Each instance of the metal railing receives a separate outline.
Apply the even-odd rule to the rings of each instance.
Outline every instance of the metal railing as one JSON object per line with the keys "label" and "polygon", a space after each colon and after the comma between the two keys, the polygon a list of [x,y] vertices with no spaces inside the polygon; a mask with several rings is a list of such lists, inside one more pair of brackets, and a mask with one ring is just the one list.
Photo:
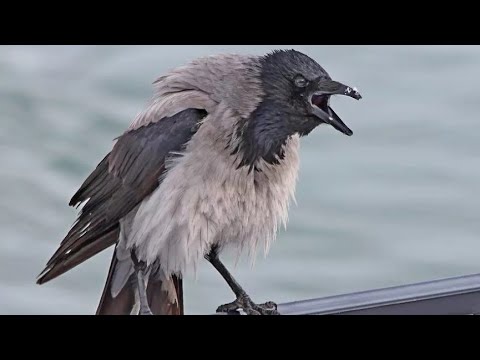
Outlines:
{"label": "metal railing", "polygon": [[409,315],[469,315],[480,314],[480,274],[463,276],[380,289],[307,300],[278,304],[278,311],[283,315]]}

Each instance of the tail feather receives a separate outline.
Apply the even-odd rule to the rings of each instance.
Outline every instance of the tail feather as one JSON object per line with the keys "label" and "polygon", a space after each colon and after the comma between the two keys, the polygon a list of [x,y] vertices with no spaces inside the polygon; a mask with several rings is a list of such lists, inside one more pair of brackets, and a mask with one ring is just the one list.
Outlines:
{"label": "tail feather", "polygon": [[114,279],[114,275],[118,262],[115,249],[113,254],[111,263],[105,286],[95,315],[129,315],[131,312],[135,304],[135,289],[132,283],[134,280],[133,276],[132,276],[114,299],[112,295],[112,284]]}
{"label": "tail feather", "polygon": [[183,288],[182,279],[174,275],[172,275],[171,279],[165,280],[158,280],[150,279],[147,289],[147,297],[153,314],[172,315],[184,315],[183,298]]}
{"label": "tail feather", "polygon": [[[147,287],[147,296],[151,310],[154,315],[184,315],[183,296],[183,286],[181,278],[174,275],[169,279],[160,279],[150,276]],[[127,315],[131,314],[136,304],[137,299],[136,294],[136,280],[135,273],[131,275],[119,293],[114,298],[112,295],[112,287],[115,282],[116,270],[119,265],[115,249],[104,289],[96,313],[98,315]]]}

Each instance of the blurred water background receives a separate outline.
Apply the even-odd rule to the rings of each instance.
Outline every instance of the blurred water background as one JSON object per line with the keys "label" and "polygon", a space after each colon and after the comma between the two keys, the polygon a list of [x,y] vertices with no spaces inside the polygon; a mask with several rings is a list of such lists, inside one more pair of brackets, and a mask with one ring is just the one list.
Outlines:
{"label": "blurred water background", "polygon": [[[233,268],[232,256],[225,257],[228,265],[255,300],[284,302],[480,272],[479,213],[480,168],[479,113],[480,46],[304,46],[286,45],[282,46],[0,46],[0,314],[91,314],[95,311],[109,266],[112,249],[107,250],[61,277],[43,286],[35,285],[35,279],[75,219],[76,211],[66,204],[89,173],[111,148],[113,138],[121,134],[151,95],[153,80],[168,70],[198,56],[222,52],[262,54],[276,48],[295,48],[315,58],[335,79],[357,87],[364,97],[360,102],[341,97],[332,99],[335,110],[355,132],[351,139],[327,127],[320,128],[302,142],[300,177],[297,190],[297,205],[292,206],[287,231],[282,230],[268,257],[259,256],[253,270],[245,260]],[[188,278],[185,284],[185,304],[187,314],[213,313],[217,305],[233,300],[229,288],[206,261],[200,268],[198,279]]]}

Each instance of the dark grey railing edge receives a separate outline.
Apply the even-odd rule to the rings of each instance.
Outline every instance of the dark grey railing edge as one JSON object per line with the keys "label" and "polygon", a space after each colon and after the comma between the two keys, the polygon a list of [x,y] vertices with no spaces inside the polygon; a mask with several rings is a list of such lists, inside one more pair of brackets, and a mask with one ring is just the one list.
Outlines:
{"label": "dark grey railing edge", "polygon": [[411,284],[339,295],[307,300],[295,301],[278,305],[278,311],[283,315],[339,315],[343,314],[356,315],[457,315],[480,314],[480,274],[475,274]]}

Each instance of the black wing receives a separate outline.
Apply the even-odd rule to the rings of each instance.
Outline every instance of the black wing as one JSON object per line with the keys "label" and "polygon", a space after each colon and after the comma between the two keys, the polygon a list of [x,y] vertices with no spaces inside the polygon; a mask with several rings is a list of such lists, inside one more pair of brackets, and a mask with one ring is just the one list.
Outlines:
{"label": "black wing", "polygon": [[159,178],[165,170],[165,158],[171,151],[180,151],[185,144],[189,141],[198,128],[199,123],[206,114],[205,110],[187,109],[169,118],[165,118],[135,130],[130,131],[119,137],[111,152],[105,157],[85,181],[69,203],[70,206],[77,206],[84,203],[76,222],[62,242],[59,248],[51,258],[36,282],[42,284],[62,274],[96,254],[117,242],[119,233],[119,220],[127,214],[147,196],[159,186]]}

